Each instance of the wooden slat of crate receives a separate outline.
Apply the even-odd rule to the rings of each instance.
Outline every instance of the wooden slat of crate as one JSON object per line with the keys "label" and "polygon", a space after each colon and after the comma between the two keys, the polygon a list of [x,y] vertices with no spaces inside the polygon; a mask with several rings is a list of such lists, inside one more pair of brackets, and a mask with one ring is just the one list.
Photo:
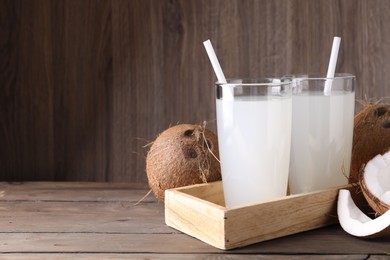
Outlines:
{"label": "wooden slat of crate", "polygon": [[316,192],[290,196],[259,204],[250,205],[242,207],[226,208],[221,205],[223,201],[223,194],[221,181],[216,183],[195,185],[166,191],[165,208],[165,216],[166,224],[221,249],[230,249],[240,247],[267,240],[330,225],[338,222],[336,209],[337,197],[339,188],[335,188]]}
{"label": "wooden slat of crate", "polygon": [[338,222],[336,209],[337,201],[338,189],[329,189],[329,190],[302,195],[288,196],[284,198],[260,204],[249,206],[239,209],[227,210],[225,216],[225,240],[227,249],[244,246],[250,244],[293,234],[322,227],[333,224]]}
{"label": "wooden slat of crate", "polygon": [[[225,221],[224,219],[225,211],[224,207],[218,205],[191,195],[183,193],[178,190],[165,191],[165,221],[167,225],[177,229],[185,233],[195,237],[207,243],[220,248],[221,241],[224,241],[225,229]],[[206,192],[201,192],[199,196],[205,196]]]}

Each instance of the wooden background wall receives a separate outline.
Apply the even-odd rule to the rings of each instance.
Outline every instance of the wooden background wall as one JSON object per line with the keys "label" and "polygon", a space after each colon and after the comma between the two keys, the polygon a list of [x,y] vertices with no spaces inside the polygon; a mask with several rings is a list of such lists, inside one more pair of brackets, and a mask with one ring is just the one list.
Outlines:
{"label": "wooden background wall", "polygon": [[342,42],[337,71],[354,73],[357,77],[357,99],[390,97],[390,1],[382,0],[202,0],[0,0],[0,181],[43,180],[137,182],[146,182],[144,155],[148,149],[142,147],[153,139],[162,131],[175,123],[197,123],[207,120],[211,129],[215,130],[214,74],[201,42],[210,37],[227,77],[254,77],[303,72],[326,72],[333,35],[342,36]]}

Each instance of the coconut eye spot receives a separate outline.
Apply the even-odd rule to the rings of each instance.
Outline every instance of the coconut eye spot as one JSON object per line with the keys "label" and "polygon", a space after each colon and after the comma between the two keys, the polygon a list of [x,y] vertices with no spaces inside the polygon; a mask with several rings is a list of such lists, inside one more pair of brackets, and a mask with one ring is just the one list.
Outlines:
{"label": "coconut eye spot", "polygon": [[189,129],[185,131],[184,134],[185,137],[191,137],[193,135],[194,131],[193,129]]}
{"label": "coconut eye spot", "polygon": [[187,158],[192,159],[197,157],[198,155],[196,151],[194,150],[196,149],[190,148],[186,148],[185,150],[184,148],[184,152],[183,150],[185,158]]}
{"label": "coconut eye spot", "polygon": [[390,128],[390,121],[383,123],[382,126],[384,128]]}
{"label": "coconut eye spot", "polygon": [[374,110],[374,115],[378,117],[380,117],[387,113],[388,109],[387,111],[387,108],[383,107],[380,107]]}

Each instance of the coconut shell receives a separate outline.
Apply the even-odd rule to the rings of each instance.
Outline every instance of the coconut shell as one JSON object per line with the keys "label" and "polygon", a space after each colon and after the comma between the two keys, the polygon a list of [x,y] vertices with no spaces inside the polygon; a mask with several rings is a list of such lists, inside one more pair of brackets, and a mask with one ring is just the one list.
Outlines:
{"label": "coconut shell", "polygon": [[390,216],[389,214],[373,219],[367,216],[360,208],[361,205],[357,206],[355,203],[356,198],[352,198],[352,193],[348,190],[340,189],[337,204],[337,213],[340,225],[346,232],[354,236],[361,238],[376,238],[388,235],[390,234]]}
{"label": "coconut shell", "polygon": [[219,159],[218,143],[216,134],[201,125],[181,124],[169,128],[160,134],[152,144],[146,158],[146,171],[149,185],[155,195],[159,200],[164,201],[164,193],[166,189],[175,188],[190,185],[221,180],[221,173]]}
{"label": "coconut shell", "polygon": [[358,183],[360,180],[360,176],[366,163],[377,155],[382,154],[389,150],[390,144],[390,104],[373,104],[371,103],[364,106],[363,110],[354,116],[354,129],[352,153],[349,183]]}
{"label": "coconut shell", "polygon": [[370,207],[375,211],[376,215],[381,215],[383,214],[390,209],[390,205],[389,205],[382,201],[377,197],[373,194],[371,192],[368,188],[364,180],[364,178],[360,178],[359,183],[363,194]]}

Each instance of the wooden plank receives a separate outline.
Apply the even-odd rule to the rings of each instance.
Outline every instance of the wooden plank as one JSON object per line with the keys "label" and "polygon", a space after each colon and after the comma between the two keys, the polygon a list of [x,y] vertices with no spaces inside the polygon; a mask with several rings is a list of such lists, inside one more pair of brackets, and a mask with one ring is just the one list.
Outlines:
{"label": "wooden plank", "polygon": [[150,233],[154,232],[161,233],[173,233],[171,229],[163,225],[163,204],[159,202],[151,195],[136,205],[148,191],[142,188],[146,185],[113,183],[56,183],[45,182],[41,183],[22,183],[18,185],[6,183],[0,183],[0,232],[109,232],[132,233],[141,232]]}
{"label": "wooden plank", "polygon": [[305,232],[268,241],[263,242],[243,248],[243,250],[254,252],[273,253],[277,253],[282,251],[287,254],[303,253],[310,254],[347,254],[351,255],[356,254],[367,254],[390,255],[390,238],[389,236],[376,239],[362,239],[354,237],[346,233],[337,223],[336,225]]}
{"label": "wooden plank", "polygon": [[0,252],[4,253],[17,252],[36,252],[40,253],[45,252],[73,252],[116,253],[141,253],[145,252],[162,253],[182,253],[205,252],[218,252],[218,250],[212,248],[208,245],[199,241],[195,240],[188,236],[181,234],[133,234],[89,233],[0,233]]}
{"label": "wooden plank", "polygon": [[6,202],[0,201],[0,232],[80,232],[93,233],[97,232],[120,233],[179,233],[164,225],[163,215],[164,213],[163,205],[158,203],[142,203],[134,206],[134,203],[118,202],[18,202]]}
{"label": "wooden plank", "polygon": [[[113,183],[71,182],[34,182],[10,183],[0,182],[0,201],[9,200],[7,201],[18,200],[49,201],[109,201],[138,202],[150,191],[146,184]],[[155,198],[151,193],[141,201],[145,202],[156,202]]]}
{"label": "wooden plank", "polygon": [[114,182],[78,182],[74,181],[62,182],[59,181],[53,182],[46,181],[42,182],[37,181],[31,182],[26,181],[22,182],[0,182],[0,188],[7,188],[7,187],[15,189],[31,189],[44,188],[61,189],[65,188],[82,189],[94,188],[95,189],[129,189],[133,190],[140,189],[145,189],[149,186],[145,183],[127,183],[123,182],[123,183],[118,182],[112,183]]}
{"label": "wooden plank", "polygon": [[[314,258],[320,260],[336,259],[349,260],[356,260],[367,259],[369,255],[322,255],[292,255],[288,256],[284,255],[274,255],[256,254],[252,255],[242,254],[233,254],[233,253],[221,255],[222,254],[204,254],[200,253],[196,254],[181,254],[183,253],[175,254],[154,254],[128,253],[114,254],[102,253],[98,254],[88,253],[79,253],[75,254],[69,253],[62,253],[58,254],[54,253],[45,254],[33,253],[35,254],[27,253],[23,254],[19,253],[3,254],[0,253],[0,258],[4,260],[23,260],[27,259],[32,260],[50,260],[54,259],[58,260],[77,259],[85,260],[108,259],[169,259],[167,260],[176,259],[182,260],[215,259],[227,259],[225,260],[234,259],[274,259],[280,260],[297,259],[297,260],[304,259],[312,259]],[[379,259],[371,255],[369,259]]]}
{"label": "wooden plank", "polygon": [[386,255],[390,253],[389,246],[390,242],[389,238],[384,238],[376,240],[364,240],[354,238],[344,233],[339,227],[335,227],[312,231],[307,232],[288,237],[272,240],[229,251],[222,251],[191,237],[184,234],[139,234],[81,233],[0,233],[0,253],[7,253],[84,253],[154,253],[163,254],[170,253],[175,254],[224,253],[247,254],[281,254],[288,255],[303,254],[326,255],[343,254],[347,255],[368,254]]}

